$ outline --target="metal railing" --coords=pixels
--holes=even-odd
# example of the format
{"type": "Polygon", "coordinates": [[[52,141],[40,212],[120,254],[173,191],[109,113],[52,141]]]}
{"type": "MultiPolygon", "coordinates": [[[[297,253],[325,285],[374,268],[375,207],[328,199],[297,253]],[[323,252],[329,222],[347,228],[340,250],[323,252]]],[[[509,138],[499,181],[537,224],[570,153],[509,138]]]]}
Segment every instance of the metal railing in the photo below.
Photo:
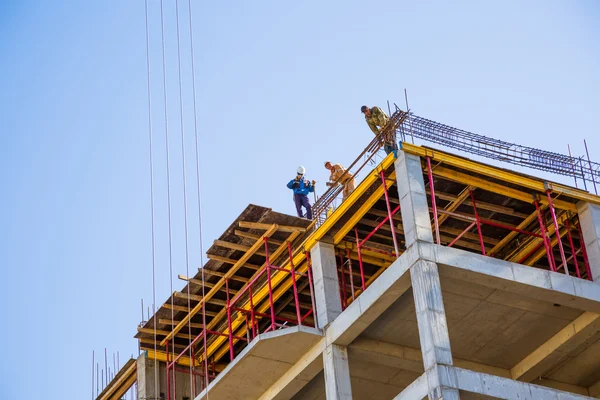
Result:
{"type": "Polygon", "coordinates": [[[349,166],[344,174],[337,180],[333,184],[330,188],[321,195],[312,207],[313,213],[313,217],[317,222],[318,227],[324,222],[327,217],[328,211],[332,204],[338,200],[343,191],[343,183],[349,174],[352,178],[356,177],[363,169],[366,166],[372,162],[376,156],[377,152],[383,147],[384,143],[392,143],[397,144],[396,133],[407,118],[408,113],[397,108],[395,112],[392,114],[388,123],[381,131],[368,145],[349,166]]]}

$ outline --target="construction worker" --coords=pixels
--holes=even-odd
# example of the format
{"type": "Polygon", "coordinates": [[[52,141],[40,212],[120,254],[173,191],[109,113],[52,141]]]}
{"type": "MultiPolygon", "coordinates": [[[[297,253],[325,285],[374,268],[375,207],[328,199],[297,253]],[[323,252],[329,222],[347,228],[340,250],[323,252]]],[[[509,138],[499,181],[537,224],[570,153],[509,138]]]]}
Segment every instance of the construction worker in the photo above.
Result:
{"type": "Polygon", "coordinates": [[[312,220],[312,211],[308,195],[309,192],[314,192],[314,186],[317,182],[315,180],[311,181],[304,179],[305,171],[305,167],[301,166],[297,168],[297,174],[295,178],[289,181],[287,185],[288,188],[293,190],[293,197],[297,212],[298,217],[303,218],[302,209],[302,205],[306,210],[306,217],[308,220],[312,220]]]}
{"type": "MultiPolygon", "coordinates": [[[[375,135],[379,135],[381,131],[389,121],[389,118],[381,108],[377,106],[370,108],[365,105],[361,106],[361,112],[365,115],[365,119],[370,128],[375,135]]],[[[392,138],[384,138],[384,151],[388,154],[395,150],[396,148],[395,144],[392,138]]]]}
{"type": "Polygon", "coordinates": [[[325,168],[330,171],[329,181],[325,184],[330,187],[337,186],[335,185],[339,184],[343,185],[343,200],[345,199],[352,193],[356,186],[356,182],[354,178],[350,173],[346,173],[346,169],[340,164],[333,164],[329,161],[325,161],[325,168]]]}

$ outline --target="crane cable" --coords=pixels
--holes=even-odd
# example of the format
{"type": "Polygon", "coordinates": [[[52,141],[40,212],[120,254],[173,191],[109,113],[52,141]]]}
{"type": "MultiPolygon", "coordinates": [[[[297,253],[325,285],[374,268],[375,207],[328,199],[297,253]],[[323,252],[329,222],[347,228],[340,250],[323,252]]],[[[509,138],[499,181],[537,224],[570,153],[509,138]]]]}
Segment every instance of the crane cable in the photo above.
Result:
{"type": "MultiPolygon", "coordinates": [[[[189,16],[189,26],[190,44],[191,62],[192,82],[193,104],[194,125],[195,147],[196,174],[197,182],[198,214],[199,238],[200,257],[201,263],[202,298],[205,298],[205,276],[203,267],[204,265],[204,253],[202,239],[203,235],[202,216],[201,188],[200,183],[200,169],[199,146],[198,134],[197,113],[197,98],[195,74],[195,59],[193,39],[193,21],[191,0],[188,0],[189,16]]],[[[204,368],[204,388],[207,389],[209,383],[209,375],[207,353],[206,311],[206,306],[203,300],[202,307],[203,341],[203,348],[204,354],[203,358],[204,368]]],[[[208,389],[206,393],[205,399],[208,400],[208,389]]]]}
{"type": "MultiPolygon", "coordinates": [[[[156,315],[156,283],[155,240],[155,232],[154,215],[155,211],[154,196],[153,154],[152,127],[152,106],[151,95],[150,62],[149,34],[148,11],[148,0],[145,0],[145,19],[146,41],[147,86],[148,106],[149,149],[150,179],[151,214],[151,235],[152,279],[152,299],[153,315],[156,315]]],[[[158,363],[154,362],[154,393],[157,394],[159,389],[158,386],[159,381],[158,376],[158,363]]],[[[157,349],[156,337],[157,325],[156,316],[153,319],[154,354],[156,355],[157,349]]]]}

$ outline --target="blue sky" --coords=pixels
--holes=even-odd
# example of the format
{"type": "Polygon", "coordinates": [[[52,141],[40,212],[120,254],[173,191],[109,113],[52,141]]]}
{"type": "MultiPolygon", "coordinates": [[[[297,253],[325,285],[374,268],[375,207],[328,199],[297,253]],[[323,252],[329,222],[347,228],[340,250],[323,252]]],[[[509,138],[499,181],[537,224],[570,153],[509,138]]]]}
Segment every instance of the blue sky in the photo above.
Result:
{"type": "MultiPolygon", "coordinates": [[[[527,2],[349,1],[324,2],[241,1],[193,2],[194,34],[201,168],[201,184],[205,250],[250,202],[293,214],[291,195],[285,184],[303,163],[309,176],[323,183],[328,176],[322,162],[328,159],[347,165],[372,137],[359,111],[360,105],[384,105],[387,100],[403,104],[403,89],[407,87],[412,110],[418,115],[488,136],[563,153],[569,142],[577,155],[584,153],[582,141],[586,137],[593,158],[600,161],[600,138],[597,119],[600,106],[600,34],[598,24],[600,6],[594,1],[531,1],[527,2]]],[[[0,369],[0,398],[82,399],[91,396],[91,353],[120,352],[121,363],[138,348],[132,337],[141,318],[140,301],[152,302],[150,239],[150,193],[144,1],[64,1],[4,0],[0,6],[1,101],[0,172],[2,186],[0,299],[5,307],[0,339],[5,349],[0,369]]],[[[159,2],[150,0],[152,118],[155,162],[157,300],[162,303],[170,293],[166,192],[165,140],[159,2]]],[[[173,240],[173,274],[186,272],[177,49],[174,1],[165,1],[165,30],[173,240]]],[[[181,18],[185,152],[187,158],[190,271],[200,265],[193,135],[193,121],[187,1],[181,1],[181,18]]],[[[175,279],[174,289],[184,285],[175,279]]]]}

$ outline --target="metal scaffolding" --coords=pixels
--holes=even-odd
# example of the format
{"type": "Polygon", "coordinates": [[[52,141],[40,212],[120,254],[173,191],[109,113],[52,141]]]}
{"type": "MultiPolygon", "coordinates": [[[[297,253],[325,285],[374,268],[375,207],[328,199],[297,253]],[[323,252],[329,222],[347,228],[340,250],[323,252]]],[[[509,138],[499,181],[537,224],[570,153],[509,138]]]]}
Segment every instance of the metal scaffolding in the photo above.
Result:
{"type": "Polygon", "coordinates": [[[600,164],[590,160],[586,144],[586,157],[575,157],[515,144],[469,132],[436,122],[410,113],[409,127],[401,126],[399,132],[404,136],[408,134],[426,141],[439,144],[469,153],[492,159],[574,178],[577,186],[577,179],[582,180],[587,191],[587,182],[591,182],[597,195],[596,184],[600,184],[600,164]]]}

